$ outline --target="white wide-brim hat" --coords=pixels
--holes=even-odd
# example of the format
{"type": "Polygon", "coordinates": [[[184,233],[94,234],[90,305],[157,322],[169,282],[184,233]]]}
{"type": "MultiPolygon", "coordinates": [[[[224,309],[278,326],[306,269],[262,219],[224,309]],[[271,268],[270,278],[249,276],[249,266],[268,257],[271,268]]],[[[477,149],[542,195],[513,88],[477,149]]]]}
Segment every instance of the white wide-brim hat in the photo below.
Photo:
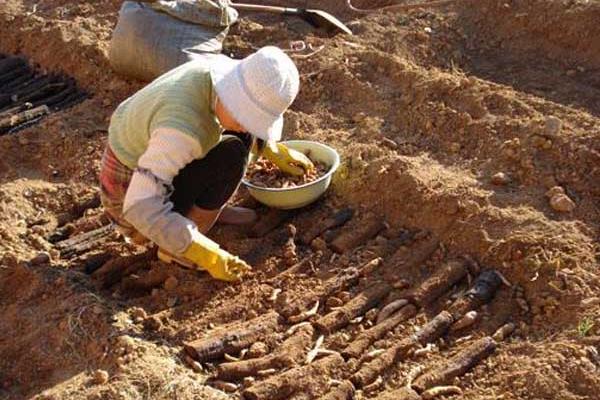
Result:
{"type": "Polygon", "coordinates": [[[277,141],[281,139],[283,124],[283,114],[296,97],[299,87],[299,75],[296,67],[293,62],[280,48],[268,46],[241,60],[234,60],[224,56],[216,59],[211,66],[211,75],[214,87],[220,101],[233,118],[251,134],[266,141],[277,141]]]}

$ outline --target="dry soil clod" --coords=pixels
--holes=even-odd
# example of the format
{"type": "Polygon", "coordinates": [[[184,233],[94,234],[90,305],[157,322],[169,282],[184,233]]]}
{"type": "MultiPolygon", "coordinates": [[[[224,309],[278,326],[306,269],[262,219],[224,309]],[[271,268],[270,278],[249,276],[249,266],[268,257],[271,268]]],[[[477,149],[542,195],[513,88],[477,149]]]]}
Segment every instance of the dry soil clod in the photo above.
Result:
{"type": "Polygon", "coordinates": [[[322,317],[314,323],[322,332],[330,333],[349,324],[351,320],[363,314],[382,300],[391,290],[391,286],[386,283],[378,283],[366,289],[340,308],[322,317]]]}
{"type": "Polygon", "coordinates": [[[377,216],[371,216],[371,217],[357,226],[350,227],[337,237],[331,242],[331,248],[338,253],[343,253],[353,249],[374,237],[386,226],[382,218],[377,216]]]}
{"type": "Polygon", "coordinates": [[[315,238],[324,232],[329,229],[333,229],[341,226],[347,223],[352,217],[354,213],[353,209],[347,208],[338,211],[332,215],[314,224],[307,230],[304,233],[300,238],[301,242],[306,245],[310,244],[315,238]]]}
{"type": "Polygon", "coordinates": [[[285,261],[288,266],[292,266],[298,262],[298,257],[296,251],[296,246],[295,242],[297,230],[293,224],[288,224],[286,228],[288,237],[282,249],[283,251],[283,257],[285,261]]]}
{"type": "Polygon", "coordinates": [[[279,369],[287,368],[300,362],[304,356],[305,348],[310,345],[314,329],[309,325],[300,329],[293,335],[286,339],[275,353],[258,358],[221,364],[217,367],[217,375],[219,379],[226,380],[244,378],[242,377],[257,375],[259,371],[269,370],[274,368],[279,369]]]}
{"type": "Polygon", "coordinates": [[[345,363],[343,359],[340,355],[331,355],[304,366],[297,367],[258,383],[243,391],[243,398],[249,400],[278,400],[292,397],[294,393],[305,390],[309,384],[311,378],[315,376],[328,376],[335,370],[345,363]]]}
{"type": "Polygon", "coordinates": [[[265,335],[278,329],[280,324],[280,315],[273,311],[249,321],[239,328],[225,329],[216,334],[184,344],[185,351],[193,358],[201,362],[222,358],[225,353],[236,353],[250,345],[265,335]]]}

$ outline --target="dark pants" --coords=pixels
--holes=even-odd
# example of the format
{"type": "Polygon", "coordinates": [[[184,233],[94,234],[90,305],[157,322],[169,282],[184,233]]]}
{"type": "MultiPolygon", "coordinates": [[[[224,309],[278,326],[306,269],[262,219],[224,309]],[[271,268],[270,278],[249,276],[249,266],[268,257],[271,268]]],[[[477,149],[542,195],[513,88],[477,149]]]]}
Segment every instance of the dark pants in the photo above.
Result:
{"type": "Polygon", "coordinates": [[[209,151],[205,157],[191,162],[179,172],[173,181],[174,191],[170,199],[174,204],[174,211],[186,215],[193,205],[206,210],[215,210],[221,208],[231,197],[237,189],[245,173],[250,150],[253,140],[250,134],[236,133],[226,131],[223,135],[233,135],[224,137],[219,144],[209,151]]]}

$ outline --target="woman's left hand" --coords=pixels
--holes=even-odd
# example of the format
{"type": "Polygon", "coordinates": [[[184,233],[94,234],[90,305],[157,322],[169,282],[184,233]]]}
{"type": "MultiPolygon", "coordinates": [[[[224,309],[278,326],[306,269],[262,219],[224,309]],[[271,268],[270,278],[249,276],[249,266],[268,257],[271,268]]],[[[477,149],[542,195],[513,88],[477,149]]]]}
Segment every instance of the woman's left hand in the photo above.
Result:
{"type": "Polygon", "coordinates": [[[275,164],[279,169],[288,174],[298,176],[302,175],[307,171],[314,169],[314,166],[310,159],[305,155],[297,150],[291,149],[281,143],[268,143],[263,153],[263,156],[275,164]]]}

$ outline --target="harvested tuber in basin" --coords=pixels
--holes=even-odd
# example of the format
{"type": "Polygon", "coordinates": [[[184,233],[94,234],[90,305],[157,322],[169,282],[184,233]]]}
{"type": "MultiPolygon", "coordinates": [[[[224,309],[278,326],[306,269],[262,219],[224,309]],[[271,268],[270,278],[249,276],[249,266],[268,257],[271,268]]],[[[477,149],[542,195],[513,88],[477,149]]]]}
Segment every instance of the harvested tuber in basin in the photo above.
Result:
{"type": "Polygon", "coordinates": [[[331,147],[314,141],[295,140],[283,142],[287,146],[308,155],[311,160],[315,163],[316,171],[299,177],[288,176],[283,174],[268,162],[261,160],[250,166],[248,174],[242,181],[254,198],[260,202],[270,207],[282,209],[293,209],[305,206],[317,200],[329,187],[333,173],[337,170],[340,160],[338,153],[331,147]]]}

